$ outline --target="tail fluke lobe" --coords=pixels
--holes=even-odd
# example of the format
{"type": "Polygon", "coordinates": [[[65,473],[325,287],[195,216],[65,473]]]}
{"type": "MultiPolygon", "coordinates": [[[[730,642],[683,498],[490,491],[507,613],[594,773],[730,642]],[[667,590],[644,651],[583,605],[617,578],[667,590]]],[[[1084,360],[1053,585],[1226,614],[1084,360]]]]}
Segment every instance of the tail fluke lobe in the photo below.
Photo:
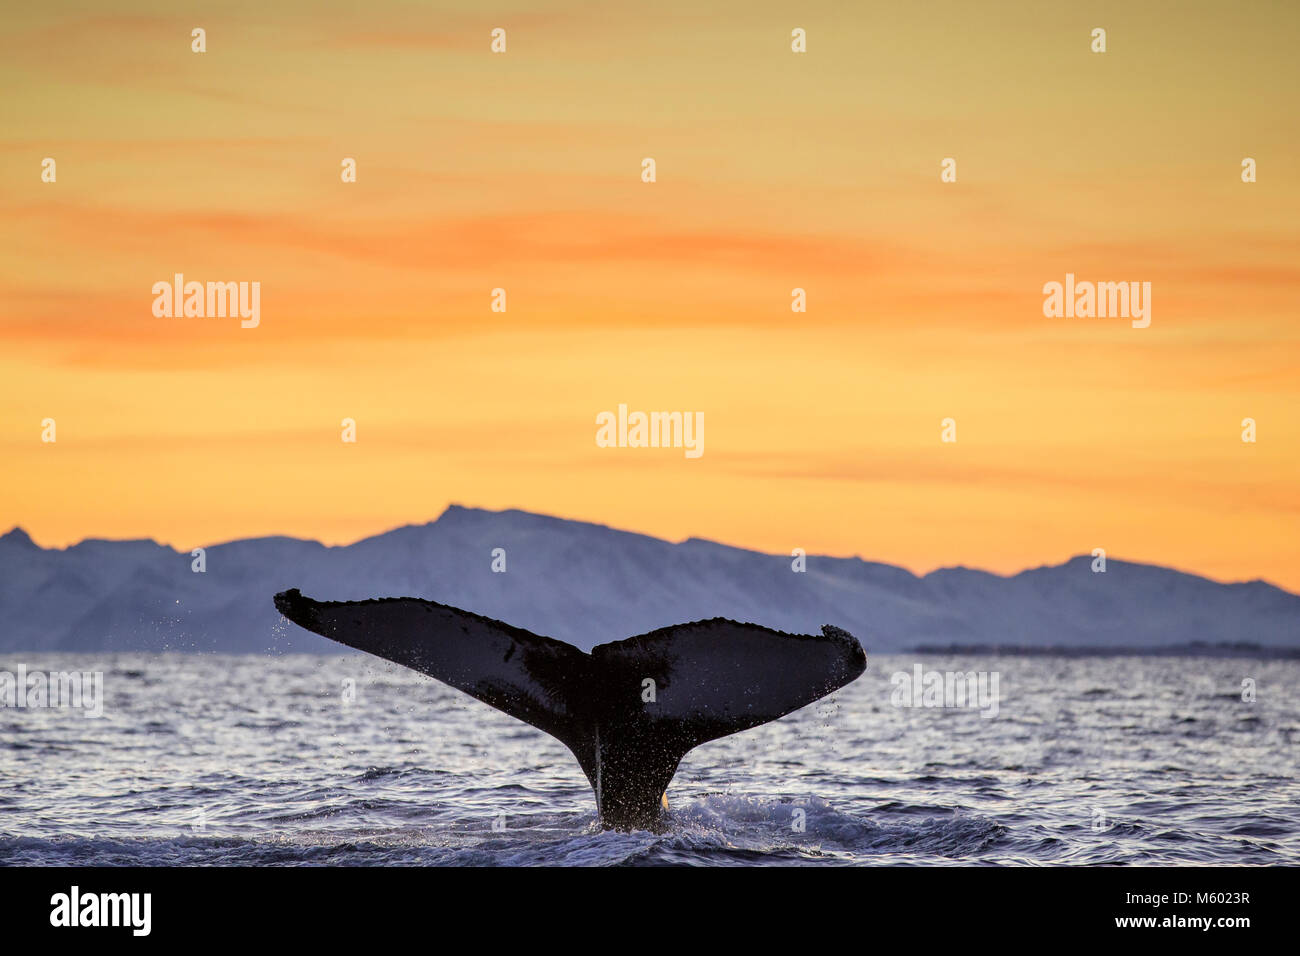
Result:
{"type": "Polygon", "coordinates": [[[275,605],[289,620],[330,639],[427,674],[548,733],[570,746],[582,743],[582,717],[572,709],[586,683],[590,658],[574,646],[453,607],[410,597],[348,602],[317,602],[294,589],[275,595],[275,605]]]}
{"type": "Polygon", "coordinates": [[[674,626],[595,647],[589,656],[573,646],[457,608],[409,597],[355,602],[316,602],[294,590],[275,595],[275,604],[288,619],[326,637],[428,674],[558,738],[574,753],[594,789],[603,823],[620,828],[652,826],[659,820],[666,789],[683,755],[699,744],[779,718],[846,685],[864,671],[866,659],[860,643],[845,631],[827,626],[819,636],[790,634],[719,618],[674,626]]]}
{"type": "Polygon", "coordinates": [[[667,786],[684,755],[699,744],[776,720],[848,684],[865,670],[866,655],[858,641],[845,631],[827,626],[819,636],[790,634],[755,625],[718,618],[669,627],[593,648],[590,657],[605,689],[599,719],[602,742],[602,788],[598,795],[602,819],[620,821],[614,825],[650,826],[659,818],[667,786]]]}
{"type": "Polygon", "coordinates": [[[865,670],[866,655],[858,641],[846,631],[827,625],[820,636],[790,634],[757,625],[716,618],[666,628],[593,648],[592,658],[606,683],[635,689],[638,695],[634,702],[642,721],[672,729],[673,735],[690,740],[690,747],[780,718],[848,684],[865,670]]]}

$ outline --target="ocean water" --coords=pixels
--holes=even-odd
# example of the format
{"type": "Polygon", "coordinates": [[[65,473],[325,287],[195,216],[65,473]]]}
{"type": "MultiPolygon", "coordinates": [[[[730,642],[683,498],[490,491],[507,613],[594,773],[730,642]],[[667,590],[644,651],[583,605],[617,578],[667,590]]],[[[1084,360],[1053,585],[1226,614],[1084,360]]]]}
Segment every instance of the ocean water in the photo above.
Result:
{"type": "Polygon", "coordinates": [[[393,865],[1300,864],[1300,786],[1296,781],[1300,718],[1300,661],[1163,658],[870,656],[867,674],[835,695],[771,724],[704,745],[687,755],[669,790],[670,816],[663,832],[608,833],[597,826],[591,790],[572,756],[558,741],[432,680],[367,656],[47,655],[0,658],[0,669],[103,671],[104,717],[91,720],[70,709],[0,709],[0,864],[114,865],[331,864],[393,865]],[[893,676],[919,664],[927,671],[985,671],[998,675],[998,714],[985,718],[979,708],[897,706],[893,676]],[[1246,679],[1254,681],[1256,700],[1242,700],[1246,679]]]}

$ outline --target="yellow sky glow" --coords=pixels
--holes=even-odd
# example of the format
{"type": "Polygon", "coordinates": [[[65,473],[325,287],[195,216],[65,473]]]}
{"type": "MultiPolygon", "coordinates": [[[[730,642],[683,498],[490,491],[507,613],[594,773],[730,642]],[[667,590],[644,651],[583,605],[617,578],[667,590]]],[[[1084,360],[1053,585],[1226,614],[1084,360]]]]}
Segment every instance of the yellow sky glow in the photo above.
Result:
{"type": "Polygon", "coordinates": [[[6,14],[0,62],[0,525],[22,524],[45,546],[93,537],[152,537],[184,548],[255,534],[295,534],[337,543],[437,516],[450,503],[548,512],[673,538],[699,536],[766,550],[859,555],[920,570],[960,563],[1005,573],[1091,551],[1300,590],[1299,126],[1296,4],[1095,4],[1074,12],[1039,3],[868,5],[668,2],[640,8],[581,3],[532,4],[234,3],[211,15],[135,0],[107,16],[96,2],[31,5],[6,14]],[[1069,272],[1083,279],[1152,282],[1152,326],[1138,331],[1124,319],[1044,319],[1042,285],[1069,272]],[[705,413],[705,453],[595,447],[595,415],[618,406],[705,413]],[[260,281],[261,326],[242,330],[237,319],[153,317],[151,286],[180,272],[190,279],[260,281]],[[488,52],[492,27],[508,29],[508,53],[488,52]],[[807,29],[808,53],[790,53],[790,29],[807,29]],[[1094,26],[1108,29],[1108,52],[1089,52],[1094,26]],[[791,288],[807,289],[808,313],[790,312],[791,288]],[[357,158],[358,182],[340,182],[342,157],[357,158]],[[940,183],[939,162],[957,159],[958,182],[940,183]],[[1258,183],[1240,182],[1244,156],[1258,160],[1258,183]],[[193,27],[207,29],[208,53],[190,52],[193,27]],[[642,157],[656,158],[658,182],[640,182],[642,157]],[[508,312],[489,311],[492,288],[507,289],[508,312]],[[357,444],[339,441],[342,418],[357,420],[357,444]],[[40,182],[45,156],[57,159],[57,183],[40,182]],[[939,441],[945,417],[957,420],[957,443],[939,441]],[[41,442],[42,419],[56,419],[58,442],[41,442]],[[1245,417],[1257,420],[1258,442],[1240,441],[1245,417]]]}

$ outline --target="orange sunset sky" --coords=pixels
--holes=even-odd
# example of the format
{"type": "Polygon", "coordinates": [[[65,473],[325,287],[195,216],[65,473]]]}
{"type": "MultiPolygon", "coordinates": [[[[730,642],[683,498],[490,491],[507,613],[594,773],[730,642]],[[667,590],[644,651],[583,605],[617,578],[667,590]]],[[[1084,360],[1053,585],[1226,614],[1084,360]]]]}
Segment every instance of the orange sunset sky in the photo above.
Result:
{"type": "Polygon", "coordinates": [[[20,524],[46,547],[93,537],[152,537],[183,549],[248,535],[289,534],[338,543],[438,516],[449,503],[548,512],[677,539],[694,535],[765,550],[858,555],[923,571],[958,563],[1007,573],[1093,550],[1233,580],[1260,577],[1300,591],[1300,330],[1300,109],[1298,3],[524,3],[304,2],[87,2],[10,5],[0,30],[0,527],[20,524]],[[1044,318],[1042,285],[1070,272],[1082,279],[1152,282],[1152,325],[1139,331],[1125,319],[1044,318]],[[151,285],[180,271],[189,279],[261,282],[261,326],[243,330],[235,318],[154,318],[151,285]],[[624,402],[632,409],[703,411],[705,451],[596,448],[595,416],[624,402]],[[507,53],[489,52],[492,28],[507,29],[507,53]],[[357,159],[358,182],[340,182],[342,157],[357,159]],[[1092,28],[1107,29],[1107,53],[1090,52],[1092,28]],[[792,288],[807,289],[808,312],[790,311],[792,288]],[[939,181],[944,157],[957,159],[958,182],[939,181]],[[207,30],[207,53],[191,53],[192,28],[207,30]],[[507,289],[507,313],[489,310],[494,287],[507,289]],[[807,53],[790,51],[792,28],[807,30],[807,53]],[[1257,160],[1258,182],[1241,182],[1242,158],[1257,160]],[[641,182],[642,158],[657,160],[657,183],[641,182]],[[57,160],[57,182],[41,182],[42,158],[57,160]],[[1241,441],[1243,418],[1257,420],[1258,442],[1241,441]],[[345,417],[357,420],[356,444],[339,439],[345,417]],[[957,421],[957,442],[939,441],[945,417],[957,421]],[[57,443],[41,441],[44,418],[56,419],[57,443]]]}

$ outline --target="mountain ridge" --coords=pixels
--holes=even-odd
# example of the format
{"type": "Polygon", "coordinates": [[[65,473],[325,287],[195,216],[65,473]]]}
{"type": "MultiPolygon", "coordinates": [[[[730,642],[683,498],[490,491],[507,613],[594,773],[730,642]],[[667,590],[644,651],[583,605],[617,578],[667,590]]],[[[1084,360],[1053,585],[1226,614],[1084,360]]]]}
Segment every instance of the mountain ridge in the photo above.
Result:
{"type": "Polygon", "coordinates": [[[150,539],[114,540],[90,538],[64,548],[42,548],[19,526],[0,538],[0,650],[160,650],[246,652],[341,652],[324,638],[288,627],[271,605],[272,594],[295,586],[317,599],[353,600],[389,596],[421,597],[465,608],[584,648],[688,620],[726,616],[787,631],[813,633],[829,622],[855,633],[870,651],[899,651],[924,645],[1171,648],[1190,643],[1300,648],[1300,597],[1263,580],[1220,582],[1173,568],[1107,558],[1105,573],[1093,573],[1088,554],[1003,575],[959,565],[919,574],[902,567],[850,557],[808,555],[806,573],[791,571],[792,558],[694,537],[674,542],[601,524],[512,509],[494,511],[451,504],[435,521],[398,527],[339,546],[280,534],[205,545],[206,572],[191,572],[191,554],[150,539]],[[506,572],[492,572],[493,548],[505,549],[506,572]]]}

